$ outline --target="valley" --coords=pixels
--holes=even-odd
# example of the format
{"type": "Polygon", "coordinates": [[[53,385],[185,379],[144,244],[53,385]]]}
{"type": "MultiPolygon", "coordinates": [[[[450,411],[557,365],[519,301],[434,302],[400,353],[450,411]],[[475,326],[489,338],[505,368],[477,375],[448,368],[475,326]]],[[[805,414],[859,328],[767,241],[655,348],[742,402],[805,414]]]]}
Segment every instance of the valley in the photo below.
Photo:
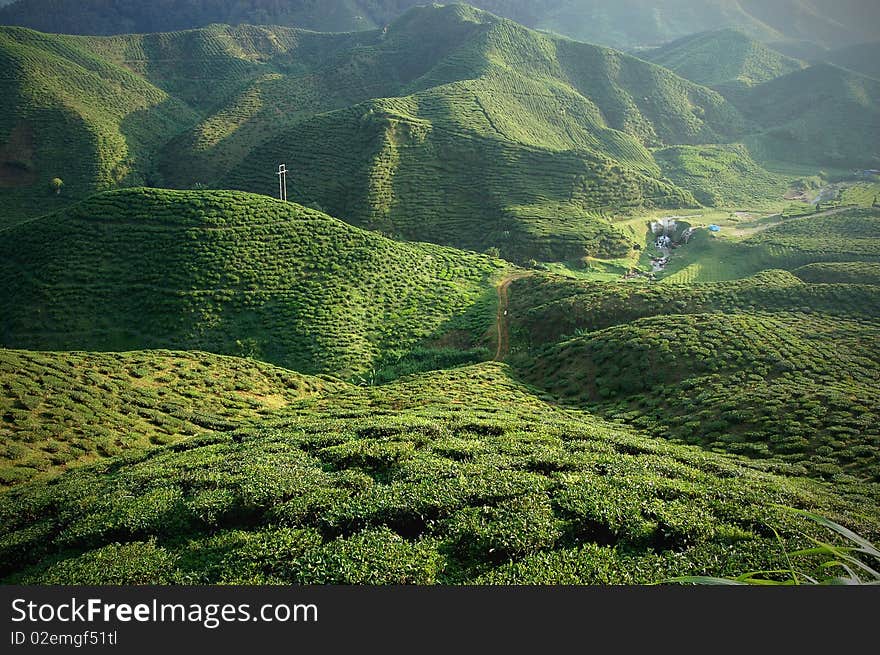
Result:
{"type": "MultiPolygon", "coordinates": [[[[625,32],[607,7],[603,46],[578,40],[595,34],[577,2],[479,3],[509,19],[469,6],[352,2],[329,13],[295,1],[276,25],[218,3],[168,24],[123,1],[92,35],[28,17],[39,0],[21,0],[1,10],[0,51],[0,579],[5,584],[648,585],[687,575],[735,578],[750,570],[788,573],[788,557],[828,533],[792,508],[824,516],[876,543],[880,533],[880,83],[863,59],[865,27],[823,18],[818,4],[796,28],[769,14],[709,2],[690,27],[634,24],[625,32]],[[824,45],[825,59],[802,58],[773,43],[793,41],[799,28],[824,45]],[[278,165],[287,166],[287,200],[279,200],[278,165]],[[135,16],[143,34],[117,29],[135,16]]],[[[825,575],[816,557],[809,575],[825,575]]]]}

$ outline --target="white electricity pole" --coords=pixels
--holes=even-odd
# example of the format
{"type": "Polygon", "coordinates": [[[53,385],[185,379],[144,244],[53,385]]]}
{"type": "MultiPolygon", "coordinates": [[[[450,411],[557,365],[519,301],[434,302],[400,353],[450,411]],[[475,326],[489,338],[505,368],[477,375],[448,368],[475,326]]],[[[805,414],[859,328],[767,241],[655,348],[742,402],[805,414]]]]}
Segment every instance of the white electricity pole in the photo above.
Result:
{"type": "Polygon", "coordinates": [[[283,201],[287,201],[287,188],[286,177],[287,173],[286,164],[280,164],[277,174],[279,177],[279,198],[283,201]]]}

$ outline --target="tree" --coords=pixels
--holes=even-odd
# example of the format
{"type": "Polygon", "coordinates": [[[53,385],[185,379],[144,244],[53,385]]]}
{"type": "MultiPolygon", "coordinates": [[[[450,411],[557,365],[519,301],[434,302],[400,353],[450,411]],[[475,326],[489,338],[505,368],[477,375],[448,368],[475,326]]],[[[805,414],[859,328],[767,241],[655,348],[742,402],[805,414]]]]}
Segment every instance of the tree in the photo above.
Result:
{"type": "Polygon", "coordinates": [[[50,182],[50,188],[54,191],[56,195],[59,195],[64,185],[64,183],[62,179],[55,177],[50,182]]]}

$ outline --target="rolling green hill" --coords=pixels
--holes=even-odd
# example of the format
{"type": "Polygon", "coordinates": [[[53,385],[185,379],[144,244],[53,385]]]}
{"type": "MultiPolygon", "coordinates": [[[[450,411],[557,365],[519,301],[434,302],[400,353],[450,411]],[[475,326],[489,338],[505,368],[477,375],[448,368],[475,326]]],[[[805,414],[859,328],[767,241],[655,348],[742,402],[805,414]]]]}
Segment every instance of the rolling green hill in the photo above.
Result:
{"type": "MultiPolygon", "coordinates": [[[[596,216],[645,208],[695,205],[692,195],[658,178],[660,172],[647,147],[666,144],[725,140],[744,126],[736,111],[716,94],[635,59],[613,51],[545,36],[491,16],[458,8],[410,11],[405,28],[436,31],[454,28],[463,21],[478,21],[482,27],[476,35],[400,90],[401,97],[376,100],[309,118],[256,146],[219,184],[268,194],[273,183],[266,173],[266,161],[284,161],[294,170],[293,197],[359,225],[406,238],[427,239],[474,249],[497,247],[508,259],[565,259],[590,253],[619,257],[630,248],[625,238],[596,216]]],[[[386,67],[387,46],[383,43],[359,53],[361,68],[386,67]]],[[[388,32],[389,44],[398,32],[396,23],[388,32]]]]}
{"type": "Polygon", "coordinates": [[[660,436],[716,449],[759,457],[773,456],[802,465],[813,474],[831,477],[843,474],[880,481],[880,431],[876,429],[880,364],[875,345],[880,334],[880,324],[812,314],[773,313],[705,314],[648,318],[598,331],[554,345],[523,367],[527,381],[543,381],[550,392],[610,416],[621,417],[660,436]]]}
{"type": "Polygon", "coordinates": [[[842,166],[877,167],[880,157],[874,145],[880,142],[880,81],[827,64],[817,64],[806,69],[794,72],[754,87],[736,101],[743,114],[762,124],[766,128],[755,144],[758,154],[773,159],[801,157],[802,161],[825,162],[842,166]]]}
{"type": "MultiPolygon", "coordinates": [[[[66,182],[60,198],[81,198],[95,190],[147,181],[171,187],[218,186],[275,194],[274,166],[286,161],[292,169],[291,198],[327,211],[354,224],[397,236],[483,250],[494,246],[510,259],[568,259],[590,254],[615,257],[629,253],[632,243],[601,216],[647,208],[695,206],[694,195],[665,181],[649,149],[663,145],[727,141],[747,128],[737,110],[716,93],[622,53],[544,35],[465,6],[414,8],[383,31],[330,35],[280,28],[215,26],[197,31],[102,38],[57,37],[7,27],[3,33],[18,48],[31,48],[42,75],[60,84],[103,63],[114,82],[112,90],[83,81],[84,108],[105,104],[120,109],[99,115],[102,131],[124,136],[131,123],[145,134],[97,150],[73,139],[61,161],[30,163],[15,130],[30,130],[37,150],[61,141],[27,116],[8,128],[9,170],[35,169],[44,178],[58,175],[66,182]],[[134,98],[163,99],[158,109],[138,110],[134,98]],[[50,63],[57,57],[64,63],[56,74],[50,63]]],[[[47,211],[48,180],[18,176],[9,195],[28,197],[31,210],[4,217],[7,224],[47,211]]],[[[12,115],[33,109],[30,98],[11,94],[12,115]]]]}
{"type": "Polygon", "coordinates": [[[196,114],[185,105],[131,72],[89,52],[78,38],[48,36],[18,28],[1,28],[0,33],[0,137],[0,195],[3,205],[0,215],[0,230],[18,217],[48,212],[62,205],[68,196],[78,197],[124,184],[142,182],[146,173],[152,169],[151,156],[156,147],[196,121],[196,114]],[[63,179],[65,186],[62,196],[54,197],[48,184],[55,176],[63,179]]]}
{"type": "Polygon", "coordinates": [[[880,529],[871,486],[843,480],[834,489],[817,482],[780,476],[781,468],[663,443],[582,412],[564,412],[539,401],[500,364],[483,365],[414,377],[382,390],[346,390],[336,403],[315,396],[262,421],[83,466],[50,480],[19,485],[0,495],[0,573],[6,582],[51,583],[237,583],[260,584],[309,583],[399,584],[466,583],[650,583],[683,573],[732,574],[738,570],[776,568],[782,555],[772,525],[788,547],[801,544],[804,522],[778,508],[777,503],[821,511],[872,537],[880,529]],[[443,390],[428,406],[419,406],[418,394],[443,390]],[[459,402],[477,396],[485,409],[459,402]],[[313,401],[321,412],[309,414],[306,406],[313,401]]]}
{"type": "Polygon", "coordinates": [[[880,285],[880,263],[852,262],[845,262],[841,263],[820,263],[812,264],[796,269],[793,273],[807,282],[813,282],[833,284],[837,283],[844,284],[865,284],[880,285]]]}
{"type": "Polygon", "coordinates": [[[655,151],[654,156],[664,174],[676,185],[690,190],[702,205],[713,207],[746,207],[753,208],[782,197],[789,186],[790,178],[784,175],[770,172],[755,162],[747,148],[741,144],[726,145],[674,146],[655,151]]]}
{"type": "MultiPolygon", "coordinates": [[[[96,31],[178,30],[96,37],[47,34],[0,26],[0,583],[39,584],[647,584],[679,575],[736,575],[748,570],[788,571],[785,552],[809,546],[822,530],[784,507],[815,511],[876,541],[880,536],[880,208],[872,169],[878,166],[880,82],[847,67],[791,61],[753,40],[811,39],[833,48],[863,38],[873,9],[861,0],[658,0],[648,12],[640,0],[488,0],[481,5],[535,26],[643,45],[726,24],[740,29],[697,34],[652,51],[657,63],[527,27],[465,5],[412,7],[410,0],[188,2],[83,1],[78,16],[96,31]],[[659,271],[652,228],[670,216],[689,237],[659,271]],[[214,20],[287,23],[347,32],[315,32],[293,27],[214,24],[214,20]],[[290,203],[276,200],[280,163],[288,165],[290,203]]],[[[72,24],[65,0],[21,0],[0,15],[23,17],[42,7],[46,24],[72,24]]]]}
{"type": "Polygon", "coordinates": [[[393,354],[404,354],[424,340],[452,330],[479,344],[491,325],[491,310],[482,311],[497,298],[492,280],[505,268],[500,261],[433,245],[395,243],[312,210],[260,196],[231,192],[186,192],[136,189],[100,194],[69,209],[7,231],[0,244],[0,318],[0,341],[4,347],[55,350],[199,349],[223,354],[246,355],[306,372],[331,372],[346,376],[364,372],[393,354]],[[480,306],[475,318],[468,310],[480,306]]]}
{"type": "Polygon", "coordinates": [[[858,44],[825,53],[821,56],[822,60],[843,68],[852,70],[875,79],[880,79],[880,42],[874,42],[858,44]]]}
{"type": "MultiPolygon", "coordinates": [[[[876,39],[879,14],[872,0],[677,0],[654,0],[649,11],[641,0],[623,0],[613,3],[602,0],[473,0],[471,4],[536,28],[554,31],[577,39],[619,47],[657,44],[718,27],[736,27],[761,40],[813,41],[830,46],[876,39]]],[[[50,32],[89,34],[115,34],[131,32],[163,32],[200,27],[215,23],[240,23],[292,25],[320,31],[368,30],[384,26],[412,6],[426,4],[423,0],[291,0],[281,3],[271,0],[164,0],[147,3],[123,0],[21,0],[13,6],[0,10],[0,24],[21,25],[50,32]]]]}
{"type": "Polygon", "coordinates": [[[0,228],[47,213],[98,190],[143,184],[177,188],[233,188],[270,195],[276,194],[275,166],[283,162],[291,168],[290,199],[390,236],[483,251],[492,248],[513,261],[627,257],[632,253],[633,237],[608,219],[644,211],[736,203],[759,205],[778,202],[786,180],[754,163],[763,159],[863,166],[875,160],[866,144],[876,141],[875,82],[827,64],[787,75],[737,94],[739,109],[711,89],[687,81],[668,70],[615,51],[541,33],[463,5],[412,9],[383,30],[327,35],[284,27],[218,26],[183,32],[105,37],[50,36],[18,28],[0,28],[0,44],[16,73],[3,81],[4,120],[0,118],[0,197],[4,202],[0,228]],[[65,184],[59,195],[49,191],[49,181],[57,175],[65,184]],[[804,95],[814,76],[819,102],[804,95]]]}
{"type": "Polygon", "coordinates": [[[596,331],[646,318],[668,314],[739,313],[752,311],[771,312],[805,312],[809,310],[836,316],[870,319],[880,313],[880,290],[869,284],[839,284],[807,283],[788,271],[770,270],[745,279],[701,284],[668,283],[648,286],[621,282],[613,283],[589,283],[546,275],[536,275],[515,281],[511,289],[512,342],[522,351],[530,352],[583,331],[596,331]]]}
{"type": "Polygon", "coordinates": [[[261,362],[207,354],[159,351],[118,353],[54,353],[0,350],[0,485],[17,484],[43,474],[54,473],[98,459],[160,444],[172,443],[196,434],[224,431],[249,420],[260,418],[309,396],[344,387],[341,381],[303,376],[261,362]]]}
{"type": "Polygon", "coordinates": [[[753,86],[801,69],[806,65],[801,62],[774,51],[761,43],[734,29],[722,29],[688,36],[655,49],[639,53],[641,57],[671,70],[685,78],[707,86],[734,91],[753,86]]]}

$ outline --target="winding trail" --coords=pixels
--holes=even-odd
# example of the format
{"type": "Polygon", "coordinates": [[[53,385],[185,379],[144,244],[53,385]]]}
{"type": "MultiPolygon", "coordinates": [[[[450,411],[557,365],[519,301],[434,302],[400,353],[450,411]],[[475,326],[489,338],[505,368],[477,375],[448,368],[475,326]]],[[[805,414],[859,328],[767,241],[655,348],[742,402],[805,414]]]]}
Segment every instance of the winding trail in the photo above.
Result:
{"type": "Polygon", "coordinates": [[[514,273],[504,278],[497,287],[498,299],[498,306],[496,318],[497,342],[497,347],[494,361],[500,362],[504,360],[509,353],[510,347],[509,324],[508,310],[509,306],[509,287],[515,281],[528,276],[528,273],[514,273]]]}

